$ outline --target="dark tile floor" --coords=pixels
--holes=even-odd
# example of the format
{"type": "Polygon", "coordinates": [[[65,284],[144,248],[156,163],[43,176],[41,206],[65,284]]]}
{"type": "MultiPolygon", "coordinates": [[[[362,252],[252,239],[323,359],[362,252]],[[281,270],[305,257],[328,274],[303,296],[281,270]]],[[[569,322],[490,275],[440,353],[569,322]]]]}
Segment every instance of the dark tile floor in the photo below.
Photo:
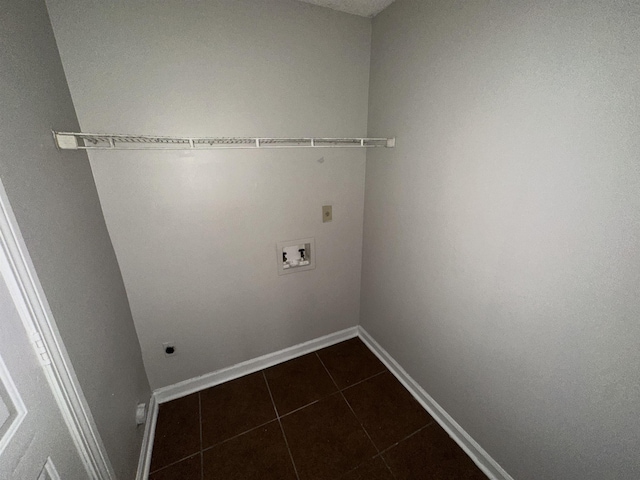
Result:
{"type": "Polygon", "coordinates": [[[359,339],[355,338],[344,342],[160,406],[151,464],[150,480],[189,479],[258,480],[297,480],[336,479],[343,480],[444,479],[487,480],[482,473],[359,339]]]}

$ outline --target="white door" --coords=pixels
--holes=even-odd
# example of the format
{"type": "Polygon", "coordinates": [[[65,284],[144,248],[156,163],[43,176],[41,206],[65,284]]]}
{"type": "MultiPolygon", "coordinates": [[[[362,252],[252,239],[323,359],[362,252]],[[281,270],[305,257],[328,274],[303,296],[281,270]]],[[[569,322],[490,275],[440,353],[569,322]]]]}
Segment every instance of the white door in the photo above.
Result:
{"type": "Polygon", "coordinates": [[[0,274],[0,480],[83,480],[89,477],[58,406],[25,326],[7,286],[7,280],[0,274]]]}

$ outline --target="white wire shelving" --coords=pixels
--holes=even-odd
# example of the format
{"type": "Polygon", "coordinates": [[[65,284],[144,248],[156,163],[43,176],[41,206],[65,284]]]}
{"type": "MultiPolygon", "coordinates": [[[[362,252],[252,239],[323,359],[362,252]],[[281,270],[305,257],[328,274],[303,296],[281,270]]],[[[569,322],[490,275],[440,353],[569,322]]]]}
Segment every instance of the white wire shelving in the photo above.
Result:
{"type": "Polygon", "coordinates": [[[227,149],[292,148],[327,148],[334,147],[361,148],[384,147],[391,148],[395,147],[395,138],[329,138],[297,137],[287,138],[250,137],[181,137],[117,134],[96,134],[52,131],[57,148],[64,150],[194,150],[227,149]]]}

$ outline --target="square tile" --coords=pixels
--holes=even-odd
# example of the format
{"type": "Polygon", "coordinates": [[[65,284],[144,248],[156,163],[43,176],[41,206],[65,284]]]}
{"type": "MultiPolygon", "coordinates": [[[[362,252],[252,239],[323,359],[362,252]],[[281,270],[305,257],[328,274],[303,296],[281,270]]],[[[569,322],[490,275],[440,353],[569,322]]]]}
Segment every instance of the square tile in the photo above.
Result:
{"type": "Polygon", "coordinates": [[[404,440],[383,454],[385,460],[398,480],[413,480],[421,478],[437,480],[487,480],[487,478],[465,453],[447,434],[441,427],[434,423],[412,436],[404,440]]]}
{"type": "Polygon", "coordinates": [[[155,433],[151,464],[151,472],[187,457],[200,451],[200,412],[199,397],[197,393],[166,403],[160,404],[155,433]]]}
{"type": "Polygon", "coordinates": [[[329,347],[328,347],[317,352],[320,358],[340,389],[344,388],[386,370],[386,368],[359,338],[354,338],[329,347]]]}
{"type": "Polygon", "coordinates": [[[206,448],[268,422],[276,418],[274,407],[262,372],[258,372],[208,389],[201,392],[202,426],[203,448],[206,448]]]}
{"type": "Polygon", "coordinates": [[[265,374],[279,415],[283,415],[337,391],[337,388],[316,354],[312,353],[266,369],[265,374]]]}
{"type": "Polygon", "coordinates": [[[334,394],[302,409],[281,418],[282,425],[297,469],[300,480],[335,479],[377,454],[376,450],[353,413],[340,394],[334,394]]]}
{"type": "Polygon", "coordinates": [[[201,454],[199,453],[195,455],[170,466],[162,469],[150,475],[149,480],[174,480],[178,479],[185,480],[201,480],[202,476],[201,454]]]}
{"type": "Polygon", "coordinates": [[[213,447],[203,452],[204,480],[296,480],[296,475],[282,432],[279,422],[276,420],[213,447]]]}
{"type": "Polygon", "coordinates": [[[361,465],[347,474],[339,478],[339,480],[394,480],[393,476],[380,456],[377,456],[361,465]]]}
{"type": "Polygon", "coordinates": [[[381,451],[408,436],[431,422],[432,418],[391,373],[386,372],[344,390],[343,393],[349,404],[377,447],[381,451]]]}

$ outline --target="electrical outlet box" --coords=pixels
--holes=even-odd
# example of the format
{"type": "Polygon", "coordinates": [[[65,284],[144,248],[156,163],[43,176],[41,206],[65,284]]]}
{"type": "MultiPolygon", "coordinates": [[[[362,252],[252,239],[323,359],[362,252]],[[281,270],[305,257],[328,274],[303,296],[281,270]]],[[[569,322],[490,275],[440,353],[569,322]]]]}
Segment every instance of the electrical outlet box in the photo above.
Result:
{"type": "Polygon", "coordinates": [[[173,342],[167,342],[162,344],[163,346],[164,353],[166,357],[172,357],[176,355],[176,350],[175,343],[173,342]]]}
{"type": "Polygon", "coordinates": [[[332,206],[330,205],[324,205],[322,208],[322,219],[323,223],[330,222],[332,221],[332,206]]]}
{"type": "Polygon", "coordinates": [[[277,243],[277,257],[278,275],[282,275],[315,269],[315,258],[316,254],[315,247],[315,238],[308,238],[306,239],[294,240],[277,243]]]}

